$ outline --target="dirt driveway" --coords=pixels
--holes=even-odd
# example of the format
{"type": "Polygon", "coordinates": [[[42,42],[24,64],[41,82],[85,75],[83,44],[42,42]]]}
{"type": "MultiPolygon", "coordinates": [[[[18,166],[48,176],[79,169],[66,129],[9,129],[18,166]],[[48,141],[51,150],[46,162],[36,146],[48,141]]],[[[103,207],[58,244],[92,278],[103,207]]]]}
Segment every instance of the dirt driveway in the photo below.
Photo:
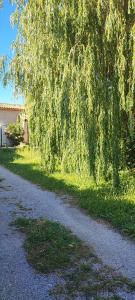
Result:
{"type": "MultiPolygon", "coordinates": [[[[49,295],[49,290],[60,280],[57,275],[53,274],[48,276],[38,274],[28,265],[23,248],[24,235],[18,232],[8,224],[17,216],[23,216],[35,218],[46,217],[52,220],[58,221],[72,230],[76,235],[91,247],[91,245],[97,256],[102,259],[103,263],[112,267],[120,272],[129,279],[135,279],[135,243],[123,237],[117,232],[109,227],[105,224],[98,222],[87,216],[77,208],[71,206],[69,201],[64,201],[54,193],[42,190],[35,185],[14,174],[2,167],[0,167],[0,177],[4,179],[0,183],[0,299],[7,300],[15,299],[19,300],[35,299],[44,300],[52,299],[49,295]]],[[[125,299],[135,299],[135,294],[131,297],[125,299]]]]}

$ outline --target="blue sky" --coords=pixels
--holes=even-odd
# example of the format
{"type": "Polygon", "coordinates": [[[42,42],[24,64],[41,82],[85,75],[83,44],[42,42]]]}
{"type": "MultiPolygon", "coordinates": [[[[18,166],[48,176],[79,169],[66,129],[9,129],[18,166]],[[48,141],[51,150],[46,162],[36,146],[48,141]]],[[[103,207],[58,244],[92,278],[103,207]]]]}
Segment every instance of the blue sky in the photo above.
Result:
{"type": "MultiPolygon", "coordinates": [[[[11,5],[9,0],[3,0],[3,6],[1,10],[0,8],[0,56],[6,55],[9,57],[13,56],[12,55],[11,48],[11,43],[15,40],[16,36],[16,29],[13,29],[10,24],[10,16],[15,9],[15,7],[11,5]]],[[[0,103],[17,103],[22,104],[23,102],[23,100],[20,96],[17,100],[13,94],[13,87],[10,85],[4,88],[1,82],[0,83],[0,103]]]]}

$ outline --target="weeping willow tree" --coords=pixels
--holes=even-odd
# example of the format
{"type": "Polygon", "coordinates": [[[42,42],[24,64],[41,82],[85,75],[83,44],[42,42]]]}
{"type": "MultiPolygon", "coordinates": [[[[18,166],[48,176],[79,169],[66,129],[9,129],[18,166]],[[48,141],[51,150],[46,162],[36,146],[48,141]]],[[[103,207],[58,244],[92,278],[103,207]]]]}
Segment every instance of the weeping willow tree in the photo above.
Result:
{"type": "Polygon", "coordinates": [[[18,36],[14,46],[15,54],[10,66],[10,73],[17,91],[22,93],[25,97],[29,115],[31,145],[38,147],[41,153],[43,166],[49,171],[53,171],[59,167],[63,170],[69,172],[84,172],[92,175],[98,181],[102,175],[106,180],[111,173],[114,186],[119,185],[119,172],[124,160],[124,142],[122,137],[123,125],[123,112],[128,117],[128,132],[132,139],[134,132],[134,121],[133,117],[135,94],[135,4],[134,0],[28,0],[16,1],[16,10],[11,20],[18,26],[18,36]]]}

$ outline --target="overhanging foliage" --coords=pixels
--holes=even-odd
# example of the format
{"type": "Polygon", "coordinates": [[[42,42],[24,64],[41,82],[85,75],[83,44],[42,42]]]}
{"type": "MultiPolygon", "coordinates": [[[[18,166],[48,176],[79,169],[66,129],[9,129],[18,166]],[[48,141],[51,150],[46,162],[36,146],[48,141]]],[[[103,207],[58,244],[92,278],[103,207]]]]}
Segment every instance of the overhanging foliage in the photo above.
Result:
{"type": "Polygon", "coordinates": [[[91,173],[97,180],[102,174],[106,178],[112,173],[114,185],[119,185],[119,170],[123,163],[124,159],[123,118],[123,111],[127,117],[127,130],[130,140],[134,134],[134,120],[133,116],[135,92],[135,25],[134,21],[135,5],[135,0],[41,0],[31,0],[27,1],[13,1],[18,5],[13,17],[13,21],[18,24],[18,36],[15,46],[16,53],[11,64],[11,74],[17,89],[25,95],[29,112],[31,137],[31,143],[40,148],[44,167],[50,171],[54,170],[60,165],[62,169],[69,172],[74,171],[91,173]]]}

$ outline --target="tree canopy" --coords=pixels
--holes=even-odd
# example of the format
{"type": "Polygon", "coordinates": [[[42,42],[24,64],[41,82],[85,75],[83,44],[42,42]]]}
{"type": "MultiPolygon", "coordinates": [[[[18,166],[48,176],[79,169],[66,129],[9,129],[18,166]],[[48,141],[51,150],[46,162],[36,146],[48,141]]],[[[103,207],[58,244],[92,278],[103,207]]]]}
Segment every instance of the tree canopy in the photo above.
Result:
{"type": "Polygon", "coordinates": [[[133,140],[135,128],[134,117],[135,103],[135,0],[28,0],[15,0],[16,8],[12,20],[18,27],[18,36],[14,44],[15,54],[10,66],[10,74],[17,90],[25,96],[29,115],[31,144],[39,148],[41,153],[43,166],[49,171],[53,171],[59,167],[64,170],[70,172],[84,172],[93,175],[96,181],[103,175],[106,179],[111,175],[115,186],[119,184],[119,170],[124,166],[125,156],[125,129],[129,139],[133,140]]]}

